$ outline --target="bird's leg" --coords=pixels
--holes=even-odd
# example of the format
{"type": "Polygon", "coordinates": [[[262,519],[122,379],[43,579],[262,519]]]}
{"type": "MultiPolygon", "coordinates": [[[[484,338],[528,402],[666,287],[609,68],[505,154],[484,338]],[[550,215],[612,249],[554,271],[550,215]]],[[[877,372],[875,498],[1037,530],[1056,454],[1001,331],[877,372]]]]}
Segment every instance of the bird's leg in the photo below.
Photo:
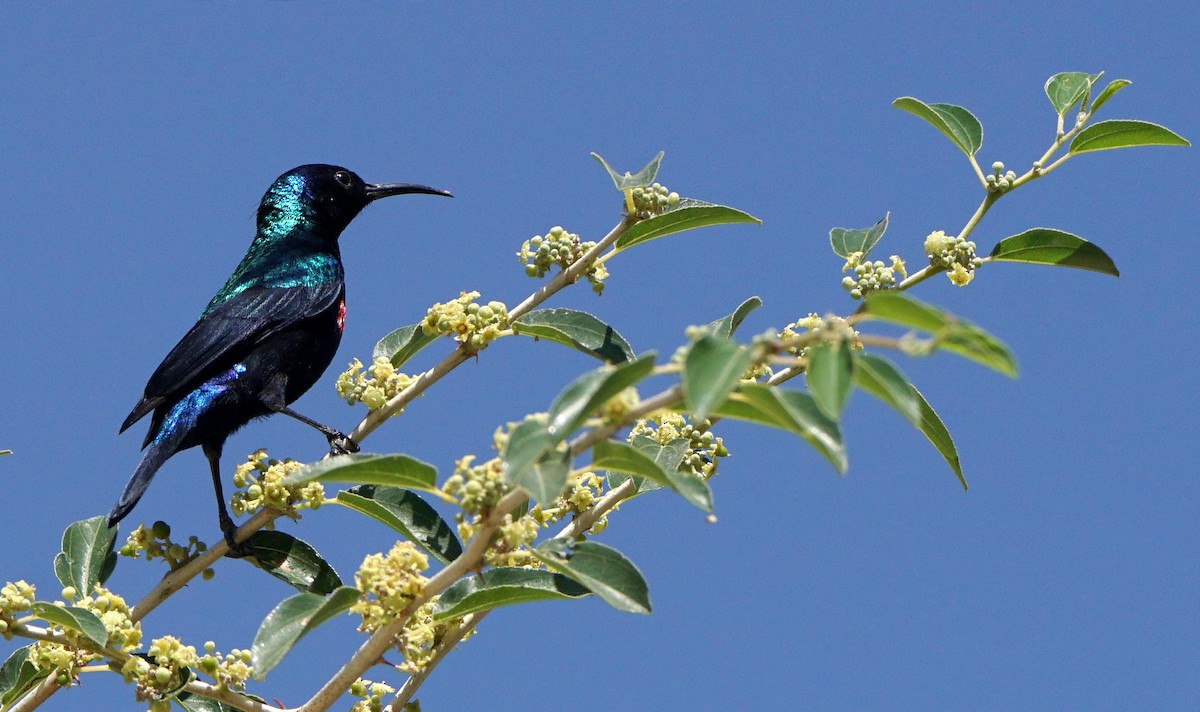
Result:
{"type": "Polygon", "coordinates": [[[252,553],[251,548],[247,542],[238,543],[234,537],[237,527],[228,513],[224,499],[220,470],[221,447],[206,445],[202,449],[209,463],[219,510],[219,524],[224,538],[229,547],[229,551],[226,555],[232,558],[242,558],[252,553]]]}
{"type": "Polygon", "coordinates": [[[260,399],[267,408],[274,412],[291,417],[316,429],[324,434],[329,443],[331,455],[341,455],[359,452],[359,446],[348,436],[342,432],[318,422],[291,409],[283,398],[283,380],[275,380],[268,389],[261,394],[260,399]]]}

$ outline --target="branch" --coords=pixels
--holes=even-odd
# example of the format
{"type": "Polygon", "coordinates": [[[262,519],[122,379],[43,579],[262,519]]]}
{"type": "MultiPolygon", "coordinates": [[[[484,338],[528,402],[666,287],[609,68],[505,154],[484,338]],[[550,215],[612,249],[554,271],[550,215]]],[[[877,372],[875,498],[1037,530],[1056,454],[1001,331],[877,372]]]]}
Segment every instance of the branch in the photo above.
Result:
{"type": "MultiPolygon", "coordinates": [[[[465,574],[478,570],[482,565],[485,554],[494,536],[508,514],[528,501],[528,495],[519,490],[513,490],[503,497],[481,521],[462,554],[427,581],[420,595],[413,599],[392,622],[376,631],[359,648],[345,665],[340,669],[306,702],[299,708],[297,712],[323,712],[357,679],[379,659],[394,644],[394,640],[417,609],[442,592],[465,574]]],[[[571,442],[569,449],[573,455],[582,452],[598,441],[606,438],[626,424],[655,411],[672,406],[682,400],[682,387],[676,385],[659,394],[643,401],[626,413],[621,422],[605,424],[590,430],[571,442]]]]}
{"type": "Polygon", "coordinates": [[[470,614],[461,619],[459,623],[447,630],[438,644],[437,649],[425,668],[411,675],[398,692],[396,696],[388,706],[384,708],[383,712],[401,712],[428,676],[447,654],[488,615],[489,611],[483,611],[476,614],[470,614]]]}
{"type": "MultiPolygon", "coordinates": [[[[228,545],[222,538],[211,547],[181,567],[166,574],[155,587],[140,600],[130,611],[130,620],[137,623],[174,593],[225,555],[228,551],[228,545]]],[[[283,514],[277,510],[262,509],[238,528],[234,539],[240,543],[283,514]]]]}
{"type": "MultiPolygon", "coordinates": [[[[430,370],[420,375],[406,389],[392,397],[381,407],[370,412],[349,435],[350,439],[358,443],[444,376],[476,353],[464,345],[460,345],[455,350],[430,370]]],[[[566,270],[558,273],[548,282],[515,307],[509,311],[509,324],[530,311],[566,286],[573,283],[589,269],[601,253],[608,249],[635,221],[627,216],[619,223],[599,242],[566,270]]]]}
{"type": "Polygon", "coordinates": [[[51,675],[41,682],[37,686],[33,691],[22,698],[14,705],[9,710],[9,712],[27,712],[35,709],[61,688],[56,681],[56,675],[51,675]]]}

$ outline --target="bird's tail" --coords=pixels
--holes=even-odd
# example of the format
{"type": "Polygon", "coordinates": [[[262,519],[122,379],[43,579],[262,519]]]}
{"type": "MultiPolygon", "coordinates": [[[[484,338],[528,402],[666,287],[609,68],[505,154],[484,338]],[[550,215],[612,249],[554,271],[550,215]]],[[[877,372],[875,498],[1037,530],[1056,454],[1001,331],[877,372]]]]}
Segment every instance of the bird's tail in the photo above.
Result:
{"type": "Polygon", "coordinates": [[[159,469],[168,459],[178,451],[182,437],[158,438],[150,442],[132,476],[126,485],[116,504],[108,515],[107,524],[112,527],[122,520],[135,506],[159,469]]]}

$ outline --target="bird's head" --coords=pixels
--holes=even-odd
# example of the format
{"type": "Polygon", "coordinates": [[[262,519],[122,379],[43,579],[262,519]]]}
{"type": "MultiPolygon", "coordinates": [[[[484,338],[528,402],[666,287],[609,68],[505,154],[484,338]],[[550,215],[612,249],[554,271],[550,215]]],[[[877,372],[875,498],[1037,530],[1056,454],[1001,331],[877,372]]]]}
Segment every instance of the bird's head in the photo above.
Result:
{"type": "Polygon", "coordinates": [[[280,176],[272,185],[262,199],[257,217],[259,229],[263,231],[286,234],[299,227],[324,235],[335,240],[350,222],[371,202],[389,196],[415,193],[450,196],[449,192],[418,184],[368,184],[352,171],[341,167],[323,164],[310,164],[297,167],[280,176]]]}

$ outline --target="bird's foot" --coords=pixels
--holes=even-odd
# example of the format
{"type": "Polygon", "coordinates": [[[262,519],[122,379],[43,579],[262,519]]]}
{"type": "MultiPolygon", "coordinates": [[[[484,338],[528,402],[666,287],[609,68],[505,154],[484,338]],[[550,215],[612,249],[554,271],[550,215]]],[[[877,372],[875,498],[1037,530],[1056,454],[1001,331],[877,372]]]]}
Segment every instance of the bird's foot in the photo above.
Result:
{"type": "Polygon", "coordinates": [[[358,444],[353,441],[350,437],[342,433],[338,432],[328,438],[330,446],[330,456],[346,455],[356,453],[360,451],[358,444]]]}
{"type": "Polygon", "coordinates": [[[253,549],[247,541],[241,542],[236,542],[235,535],[238,526],[230,519],[224,518],[221,522],[221,528],[225,542],[226,542],[230,550],[224,556],[231,558],[238,559],[253,555],[253,549]]]}

